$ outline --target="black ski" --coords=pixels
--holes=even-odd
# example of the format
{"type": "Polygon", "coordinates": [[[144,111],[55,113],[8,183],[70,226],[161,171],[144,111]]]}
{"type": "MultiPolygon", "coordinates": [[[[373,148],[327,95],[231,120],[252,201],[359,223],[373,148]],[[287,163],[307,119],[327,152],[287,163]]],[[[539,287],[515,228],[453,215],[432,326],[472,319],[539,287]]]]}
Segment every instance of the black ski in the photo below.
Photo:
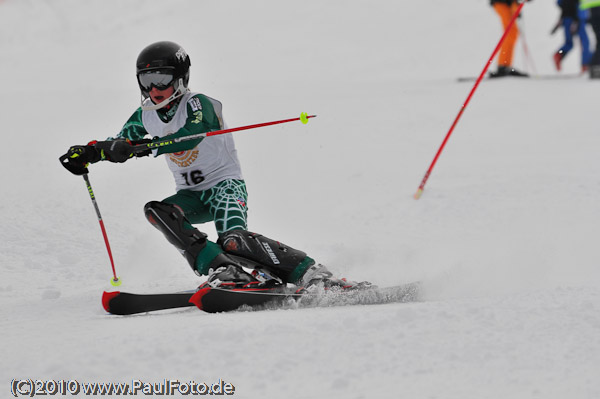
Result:
{"type": "Polygon", "coordinates": [[[253,289],[235,289],[204,287],[197,291],[190,300],[201,310],[211,313],[239,310],[255,310],[289,308],[322,307],[358,305],[368,305],[401,302],[413,302],[418,300],[420,283],[410,283],[398,286],[381,288],[374,286],[365,288],[340,290],[333,289],[314,292],[297,292],[295,288],[253,289]]]}
{"type": "Polygon", "coordinates": [[[164,294],[135,294],[116,291],[114,292],[104,292],[102,298],[102,303],[105,310],[109,313],[117,315],[128,315],[153,311],[194,306],[189,300],[195,292],[172,293],[164,294]]]}
{"type": "Polygon", "coordinates": [[[282,287],[263,289],[248,288],[244,289],[221,289],[208,287],[192,292],[154,294],[136,294],[117,291],[103,293],[102,302],[104,309],[109,313],[117,315],[127,315],[162,310],[196,306],[210,313],[235,310],[242,306],[257,306],[269,302],[274,302],[278,299],[298,299],[301,294],[295,294],[293,290],[282,287]],[[192,297],[200,298],[196,294],[200,292],[205,295],[209,289],[213,292],[205,298],[207,304],[205,308],[201,308],[197,303],[191,301],[192,297]],[[226,293],[241,292],[252,293],[261,292],[261,296],[249,295],[231,297],[226,293]],[[220,294],[223,290],[226,294],[220,294]]]}
{"type": "Polygon", "coordinates": [[[232,289],[228,288],[214,288],[208,286],[200,288],[189,300],[200,309],[206,312],[211,313],[233,311],[243,307],[255,308],[269,304],[271,307],[280,307],[286,302],[300,300],[305,294],[301,293],[297,293],[295,288],[280,287],[267,289],[253,288],[232,289]]]}
{"type": "Polygon", "coordinates": [[[420,283],[410,283],[398,286],[381,288],[374,286],[358,289],[350,289],[340,290],[332,289],[313,292],[298,292],[296,288],[284,286],[272,288],[242,288],[236,289],[205,286],[194,292],[188,292],[164,294],[135,294],[116,291],[103,293],[102,302],[105,310],[111,314],[126,315],[169,309],[188,307],[196,305],[200,309],[209,313],[226,312],[238,310],[256,310],[290,308],[322,307],[360,305],[367,305],[404,302],[413,302],[419,300],[420,283]]]}
{"type": "MultiPolygon", "coordinates": [[[[580,73],[573,73],[571,74],[563,74],[541,75],[531,75],[527,77],[519,76],[508,76],[496,77],[486,76],[481,80],[495,80],[500,81],[504,78],[528,79],[537,80],[552,80],[573,79],[585,76],[580,73]]],[[[472,76],[467,76],[463,77],[458,77],[457,80],[459,82],[473,82],[477,81],[478,77],[472,76]]]]}

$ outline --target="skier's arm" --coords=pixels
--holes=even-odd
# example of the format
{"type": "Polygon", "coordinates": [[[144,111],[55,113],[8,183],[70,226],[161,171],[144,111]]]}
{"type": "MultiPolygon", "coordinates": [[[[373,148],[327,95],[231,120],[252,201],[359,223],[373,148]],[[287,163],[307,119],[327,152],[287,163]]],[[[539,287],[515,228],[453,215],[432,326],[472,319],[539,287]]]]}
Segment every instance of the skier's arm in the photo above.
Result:
{"type": "MultiPolygon", "coordinates": [[[[150,151],[134,154],[133,149],[133,145],[150,142],[151,140],[143,138],[148,134],[143,125],[142,118],[142,110],[140,106],[132,115],[115,138],[109,138],[105,141],[94,141],[89,143],[97,153],[94,158],[97,160],[106,160],[111,162],[122,163],[135,156],[139,157],[149,155],[150,151]]],[[[94,150],[88,149],[92,152],[94,150]]]]}
{"type": "MultiPolygon", "coordinates": [[[[113,162],[124,162],[134,156],[132,145],[140,144],[151,140],[143,138],[148,134],[143,125],[141,117],[141,108],[138,108],[129,119],[115,138],[110,138],[105,141],[92,141],[85,145],[79,145],[71,146],[65,155],[61,159],[61,163],[74,174],[84,174],[89,164],[98,162],[102,160],[107,160],[113,162]]],[[[149,152],[134,154],[139,157],[149,155],[150,151],[149,152]]]]}
{"type": "Polygon", "coordinates": [[[148,134],[143,124],[142,119],[142,111],[141,107],[134,112],[125,124],[119,133],[116,137],[116,139],[123,139],[128,140],[131,142],[135,142],[142,141],[148,134]]]}

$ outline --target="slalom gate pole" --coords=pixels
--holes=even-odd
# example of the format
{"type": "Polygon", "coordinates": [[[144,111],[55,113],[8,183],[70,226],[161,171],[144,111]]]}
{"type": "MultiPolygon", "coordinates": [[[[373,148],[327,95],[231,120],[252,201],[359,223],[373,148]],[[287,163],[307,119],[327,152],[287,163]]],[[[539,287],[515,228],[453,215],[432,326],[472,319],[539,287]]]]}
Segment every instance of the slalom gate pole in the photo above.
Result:
{"type": "Polygon", "coordinates": [[[111,250],[106,231],[100,212],[99,208],[97,204],[93,190],[87,173],[83,174],[83,175],[87,188],[89,194],[95,209],[101,229],[111,264],[112,268],[113,276],[110,283],[114,286],[118,286],[121,285],[121,280],[116,276],[115,266],[111,250]]]}
{"type": "Polygon", "coordinates": [[[305,113],[301,113],[301,117],[256,124],[221,130],[202,133],[170,139],[168,138],[162,140],[154,141],[150,143],[141,144],[133,146],[133,153],[139,153],[151,149],[156,149],[168,145],[190,140],[192,140],[239,131],[285,123],[296,121],[300,121],[304,124],[308,123],[308,119],[316,117],[316,115],[308,115],[305,113]]]}
{"type": "Polygon", "coordinates": [[[457,115],[445,137],[434,158],[425,174],[417,191],[414,195],[414,198],[418,200],[422,194],[426,183],[431,174],[434,167],[449,138],[472,97],[493,61],[501,46],[520,13],[525,3],[526,2],[522,2],[517,9],[490,57],[479,76],[457,115]]]}
{"type": "Polygon", "coordinates": [[[529,47],[527,43],[525,32],[525,25],[522,20],[520,24],[517,20],[517,25],[520,33],[521,39],[521,43],[524,55],[524,60],[525,58],[526,65],[530,65],[534,76],[538,75],[536,67],[530,52],[529,47]]]}

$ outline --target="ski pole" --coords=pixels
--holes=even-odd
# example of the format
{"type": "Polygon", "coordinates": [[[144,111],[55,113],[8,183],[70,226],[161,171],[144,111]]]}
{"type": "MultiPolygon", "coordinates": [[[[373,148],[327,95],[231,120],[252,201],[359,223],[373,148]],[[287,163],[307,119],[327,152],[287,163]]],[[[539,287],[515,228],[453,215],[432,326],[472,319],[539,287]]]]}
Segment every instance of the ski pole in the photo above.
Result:
{"type": "Polygon", "coordinates": [[[495,56],[496,55],[522,9],[525,3],[526,2],[522,2],[517,9],[504,32],[501,38],[479,76],[457,115],[445,137],[434,158],[425,174],[417,191],[414,195],[414,199],[419,199],[423,192],[426,183],[435,165],[449,138],[476,90],[486,73],[495,56]]]}
{"type": "Polygon", "coordinates": [[[121,280],[117,277],[113,258],[105,227],[100,212],[99,208],[97,204],[93,190],[87,173],[84,173],[83,175],[87,188],[89,194],[95,209],[101,229],[111,264],[112,267],[113,277],[111,280],[111,285],[116,286],[121,285],[121,280]]]}
{"type": "Polygon", "coordinates": [[[301,113],[301,117],[256,124],[220,130],[174,138],[167,138],[143,144],[133,146],[133,152],[137,154],[144,151],[155,149],[165,146],[185,141],[194,140],[202,138],[245,130],[268,126],[296,121],[300,121],[305,124],[308,123],[308,119],[316,117],[316,115],[308,115],[305,113],[301,113]]]}
{"type": "Polygon", "coordinates": [[[525,62],[527,66],[531,66],[532,71],[534,75],[538,75],[537,70],[528,46],[525,33],[525,25],[522,20],[520,24],[517,20],[517,26],[518,26],[521,38],[521,43],[524,55],[525,62]]]}

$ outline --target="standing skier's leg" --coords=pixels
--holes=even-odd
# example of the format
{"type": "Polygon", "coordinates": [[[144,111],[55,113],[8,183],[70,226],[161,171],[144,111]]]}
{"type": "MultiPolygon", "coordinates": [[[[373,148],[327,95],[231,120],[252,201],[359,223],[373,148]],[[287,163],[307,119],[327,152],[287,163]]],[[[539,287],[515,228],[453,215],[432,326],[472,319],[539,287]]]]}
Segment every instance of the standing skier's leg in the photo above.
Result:
{"type": "Polygon", "coordinates": [[[586,72],[589,68],[593,54],[590,48],[590,42],[589,37],[587,33],[586,27],[589,16],[588,12],[583,10],[579,10],[578,14],[578,18],[577,33],[580,39],[580,43],[582,50],[582,59],[581,57],[582,72],[586,72]]]}
{"type": "Polygon", "coordinates": [[[564,33],[565,41],[563,45],[553,56],[553,60],[556,68],[559,72],[561,69],[561,63],[562,61],[572,49],[574,47],[573,34],[571,27],[573,26],[574,22],[573,18],[569,17],[564,17],[562,20],[563,29],[564,33]]]}
{"type": "MultiPolygon", "coordinates": [[[[491,72],[490,77],[516,76],[526,76],[526,74],[518,71],[512,67],[514,48],[519,35],[518,27],[515,23],[509,31],[500,49],[498,57],[498,67],[497,71],[491,72]]],[[[516,3],[510,5],[502,3],[494,3],[493,7],[500,18],[504,30],[506,30],[518,8],[516,3]]]]}
{"type": "Polygon", "coordinates": [[[594,32],[596,45],[594,53],[591,60],[590,69],[590,78],[595,79],[600,78],[600,6],[598,6],[590,9],[590,23],[594,32]]]}

